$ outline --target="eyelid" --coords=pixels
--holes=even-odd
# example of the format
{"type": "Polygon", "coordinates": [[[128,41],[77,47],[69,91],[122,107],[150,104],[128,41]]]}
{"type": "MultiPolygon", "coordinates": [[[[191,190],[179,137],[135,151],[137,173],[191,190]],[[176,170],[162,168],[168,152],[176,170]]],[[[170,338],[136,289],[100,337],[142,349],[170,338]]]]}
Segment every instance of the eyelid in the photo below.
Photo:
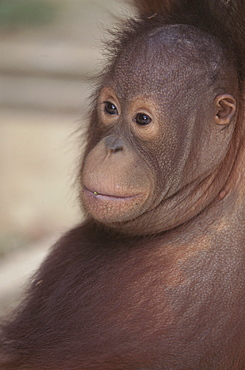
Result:
{"type": "Polygon", "coordinates": [[[113,104],[118,105],[117,102],[117,100],[112,97],[108,97],[104,99],[103,98],[103,103],[104,103],[108,102],[113,104]]]}
{"type": "Polygon", "coordinates": [[[151,114],[147,112],[147,114],[145,111],[139,110],[141,111],[137,111],[134,115],[134,119],[132,120],[135,120],[138,115],[143,115],[149,117],[152,121],[153,119],[151,114]]]}
{"type": "Polygon", "coordinates": [[[114,104],[114,102],[108,99],[107,99],[100,104],[103,104],[110,103],[115,105],[117,104],[114,104]]]}
{"type": "Polygon", "coordinates": [[[143,111],[139,111],[135,113],[135,117],[138,115],[143,115],[148,116],[151,120],[152,118],[152,116],[150,114],[143,111]]]}

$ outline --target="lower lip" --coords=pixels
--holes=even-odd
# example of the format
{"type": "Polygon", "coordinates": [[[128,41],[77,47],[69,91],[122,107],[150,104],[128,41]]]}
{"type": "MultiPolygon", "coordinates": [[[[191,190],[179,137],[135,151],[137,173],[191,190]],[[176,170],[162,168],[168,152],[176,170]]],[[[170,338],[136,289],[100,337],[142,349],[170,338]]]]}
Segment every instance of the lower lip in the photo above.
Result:
{"type": "Polygon", "coordinates": [[[122,196],[103,194],[99,193],[95,191],[94,192],[88,189],[84,186],[83,189],[83,193],[90,197],[91,197],[94,199],[105,201],[120,201],[131,200],[139,196],[141,194],[137,194],[130,196],[122,196]]]}

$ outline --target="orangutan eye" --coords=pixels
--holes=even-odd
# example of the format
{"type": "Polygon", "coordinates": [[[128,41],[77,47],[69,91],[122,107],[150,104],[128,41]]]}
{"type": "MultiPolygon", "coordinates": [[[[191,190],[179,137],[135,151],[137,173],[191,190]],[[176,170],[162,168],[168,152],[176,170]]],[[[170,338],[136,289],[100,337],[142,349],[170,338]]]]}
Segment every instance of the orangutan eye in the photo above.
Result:
{"type": "Polygon", "coordinates": [[[118,113],[118,111],[116,107],[113,103],[109,101],[105,101],[104,105],[105,103],[104,108],[106,113],[112,115],[117,115],[118,113]]]}
{"type": "Polygon", "coordinates": [[[134,120],[137,124],[142,126],[150,124],[152,121],[152,119],[146,114],[142,113],[138,113],[134,119],[134,120]]]}

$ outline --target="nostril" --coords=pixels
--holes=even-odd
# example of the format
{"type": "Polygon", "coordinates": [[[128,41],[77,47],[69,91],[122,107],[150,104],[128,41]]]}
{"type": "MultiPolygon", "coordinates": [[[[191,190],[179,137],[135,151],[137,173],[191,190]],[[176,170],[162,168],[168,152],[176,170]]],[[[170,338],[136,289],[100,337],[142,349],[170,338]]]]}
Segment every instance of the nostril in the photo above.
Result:
{"type": "Polygon", "coordinates": [[[107,150],[108,150],[113,153],[115,153],[123,150],[123,140],[122,142],[121,138],[116,137],[113,135],[111,135],[105,138],[105,143],[107,150]]]}
{"type": "Polygon", "coordinates": [[[123,147],[118,145],[118,146],[113,147],[109,148],[113,153],[115,153],[119,151],[122,151],[123,149],[123,147]]]}

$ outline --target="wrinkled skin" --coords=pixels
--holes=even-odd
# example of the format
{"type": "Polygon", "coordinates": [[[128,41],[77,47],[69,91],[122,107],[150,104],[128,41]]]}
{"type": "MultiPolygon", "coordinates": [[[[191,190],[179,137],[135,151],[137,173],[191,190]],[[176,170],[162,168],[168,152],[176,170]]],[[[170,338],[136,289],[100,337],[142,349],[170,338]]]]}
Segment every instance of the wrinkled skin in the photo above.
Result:
{"type": "Polygon", "coordinates": [[[85,223],[72,230],[60,240],[37,274],[24,305],[3,332],[2,369],[111,370],[243,370],[245,366],[245,254],[244,250],[245,242],[244,219],[245,215],[244,130],[237,84],[237,77],[230,63],[226,63],[222,50],[216,41],[190,27],[164,27],[154,34],[145,36],[143,49],[137,39],[130,42],[104,76],[92,114],[87,147],[80,175],[82,204],[88,215],[85,223]],[[182,34],[181,44],[177,42],[182,34]]]}
{"type": "MultiPolygon", "coordinates": [[[[176,226],[192,217],[209,204],[218,194],[226,183],[229,173],[227,169],[234,161],[233,154],[227,159],[225,168],[220,168],[224,159],[229,153],[229,147],[235,125],[237,88],[233,77],[226,78],[227,91],[223,86],[224,78],[221,73],[222,85],[211,84],[212,75],[217,74],[217,68],[224,68],[221,58],[214,53],[213,45],[206,44],[206,51],[210,56],[209,62],[203,59],[203,51],[197,50],[195,30],[189,28],[185,40],[177,41],[180,33],[186,34],[186,26],[172,26],[151,36],[146,42],[144,50],[134,45],[130,45],[103,82],[96,106],[98,121],[97,129],[102,130],[100,140],[85,157],[85,163],[82,172],[82,200],[86,210],[96,219],[126,233],[147,234],[165,230],[176,226]],[[143,114],[150,119],[150,123],[137,123],[143,114]],[[196,84],[201,80],[204,85],[199,87],[199,95],[196,94],[196,84]],[[194,54],[195,58],[190,62],[188,52],[194,54]],[[131,67],[127,75],[127,64],[131,67]],[[112,106],[115,110],[107,112],[112,106]],[[133,60],[129,60],[131,54],[133,60]]],[[[230,75],[230,69],[227,65],[226,69],[230,75]]]]}

